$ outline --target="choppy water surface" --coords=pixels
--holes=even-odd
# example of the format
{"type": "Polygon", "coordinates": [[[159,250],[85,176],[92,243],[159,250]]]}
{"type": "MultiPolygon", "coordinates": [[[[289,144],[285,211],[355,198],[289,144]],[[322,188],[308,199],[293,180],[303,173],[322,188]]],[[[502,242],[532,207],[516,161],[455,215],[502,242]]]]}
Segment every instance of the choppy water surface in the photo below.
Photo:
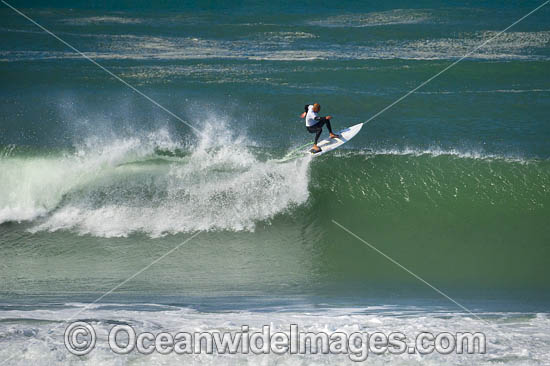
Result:
{"type": "MultiPolygon", "coordinates": [[[[368,359],[375,364],[545,364],[549,357],[548,266],[550,235],[550,127],[548,117],[550,89],[550,8],[545,7],[373,121],[345,148],[319,158],[279,159],[311,138],[298,117],[305,103],[319,101],[337,129],[362,122],[540,4],[536,3],[407,3],[375,5],[346,3],[329,5],[263,4],[177,6],[159,9],[69,9],[65,6],[22,9],[33,18],[196,127],[201,134],[177,121],[4,6],[0,10],[0,96],[0,355],[12,364],[78,362],[63,349],[60,322],[200,230],[201,234],[81,315],[106,332],[112,321],[123,321],[150,331],[162,329],[238,329],[243,323],[256,327],[272,323],[282,328],[295,321],[314,330],[444,330],[485,331],[489,337],[487,355],[409,356],[368,359]],[[333,224],[334,219],[467,307],[480,313],[486,324],[468,314],[333,224]]],[[[346,357],[237,356],[226,358],[116,357],[103,348],[82,361],[91,364],[261,362],[290,364],[347,362],[346,357]]]]}

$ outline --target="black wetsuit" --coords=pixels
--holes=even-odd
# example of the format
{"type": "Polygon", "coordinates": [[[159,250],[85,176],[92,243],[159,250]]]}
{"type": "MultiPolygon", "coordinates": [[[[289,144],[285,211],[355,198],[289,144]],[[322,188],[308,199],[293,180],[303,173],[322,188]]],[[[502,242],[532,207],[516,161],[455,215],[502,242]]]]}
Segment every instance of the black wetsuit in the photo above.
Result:
{"type": "MultiPolygon", "coordinates": [[[[322,132],[322,127],[326,124],[327,127],[330,133],[333,133],[331,127],[330,121],[324,117],[316,117],[315,120],[318,121],[315,125],[311,126],[306,126],[306,129],[311,133],[316,133],[315,140],[314,144],[316,145],[320,136],[322,132]]],[[[310,105],[308,104],[304,106],[306,114],[310,105]]]]}

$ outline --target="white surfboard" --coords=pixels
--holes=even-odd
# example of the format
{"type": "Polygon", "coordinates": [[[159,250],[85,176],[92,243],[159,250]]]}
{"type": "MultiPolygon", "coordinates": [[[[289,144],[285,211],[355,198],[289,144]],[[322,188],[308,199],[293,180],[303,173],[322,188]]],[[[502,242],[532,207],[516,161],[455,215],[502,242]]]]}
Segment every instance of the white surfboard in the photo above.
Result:
{"type": "Polygon", "coordinates": [[[360,123],[347,128],[337,133],[341,137],[333,139],[328,138],[318,142],[317,146],[321,148],[322,151],[315,153],[311,152],[310,148],[308,148],[307,153],[316,156],[321,155],[325,153],[333,150],[341,146],[353,138],[361,129],[364,123],[360,123]]]}

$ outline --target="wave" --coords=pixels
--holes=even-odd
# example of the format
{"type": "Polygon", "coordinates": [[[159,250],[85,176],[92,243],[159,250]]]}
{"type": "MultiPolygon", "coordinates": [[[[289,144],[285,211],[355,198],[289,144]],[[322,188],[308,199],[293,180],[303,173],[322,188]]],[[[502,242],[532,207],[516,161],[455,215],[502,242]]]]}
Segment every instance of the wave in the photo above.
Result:
{"type": "MultiPolygon", "coordinates": [[[[447,211],[464,214],[464,210],[496,210],[511,212],[538,212],[544,216],[550,207],[550,160],[527,159],[515,156],[496,155],[473,151],[426,149],[381,149],[372,151],[358,151],[336,155],[333,159],[339,159],[340,188],[335,190],[336,198],[344,202],[352,202],[370,212],[381,212],[398,214],[406,207],[430,207],[436,217],[443,207],[447,211]]],[[[328,177],[313,178],[321,184],[330,184],[328,177]]]]}
{"type": "Polygon", "coordinates": [[[227,128],[218,122],[217,126],[207,125],[204,132],[209,136],[225,136],[199,140],[195,146],[180,146],[162,131],[146,136],[101,141],[90,139],[75,152],[58,155],[21,157],[14,155],[0,159],[0,168],[3,178],[0,183],[0,189],[7,193],[0,198],[0,222],[15,221],[33,221],[32,232],[43,231],[71,230],[78,233],[106,237],[126,236],[135,232],[142,232],[154,237],[172,233],[200,230],[254,230],[256,222],[269,219],[295,205],[300,205],[308,199],[308,160],[303,160],[280,164],[272,160],[261,160],[247,148],[243,140],[227,136],[227,128]],[[187,152],[180,156],[167,156],[158,151],[173,151],[177,146],[187,152]]]}
{"type": "MultiPolygon", "coordinates": [[[[89,139],[73,153],[21,156],[13,152],[13,147],[0,158],[0,189],[7,194],[0,196],[0,222],[32,222],[31,232],[66,230],[103,237],[118,237],[140,232],[153,237],[197,230],[253,231],[258,223],[271,220],[277,215],[291,214],[296,209],[313,210],[329,192],[342,202],[353,201],[359,211],[398,210],[404,205],[415,203],[431,206],[434,210],[451,205],[469,207],[499,207],[517,210],[547,210],[550,206],[550,161],[469,151],[432,149],[413,149],[342,150],[324,158],[316,159],[310,172],[310,159],[297,159],[281,163],[264,155],[243,138],[221,137],[199,139],[195,145],[185,146],[173,140],[167,132],[161,130],[146,136],[105,140],[89,139]]],[[[223,136],[227,129],[222,126],[207,125],[204,132],[209,136],[223,136]]]]}

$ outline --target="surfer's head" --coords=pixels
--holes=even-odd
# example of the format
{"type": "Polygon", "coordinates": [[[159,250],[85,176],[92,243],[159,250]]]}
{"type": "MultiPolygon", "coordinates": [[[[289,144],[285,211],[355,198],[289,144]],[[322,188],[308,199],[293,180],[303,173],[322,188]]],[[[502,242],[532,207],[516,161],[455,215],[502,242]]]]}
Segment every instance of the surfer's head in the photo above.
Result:
{"type": "Polygon", "coordinates": [[[313,111],[317,113],[318,112],[319,112],[321,108],[320,104],[316,103],[313,106],[313,111]]]}

